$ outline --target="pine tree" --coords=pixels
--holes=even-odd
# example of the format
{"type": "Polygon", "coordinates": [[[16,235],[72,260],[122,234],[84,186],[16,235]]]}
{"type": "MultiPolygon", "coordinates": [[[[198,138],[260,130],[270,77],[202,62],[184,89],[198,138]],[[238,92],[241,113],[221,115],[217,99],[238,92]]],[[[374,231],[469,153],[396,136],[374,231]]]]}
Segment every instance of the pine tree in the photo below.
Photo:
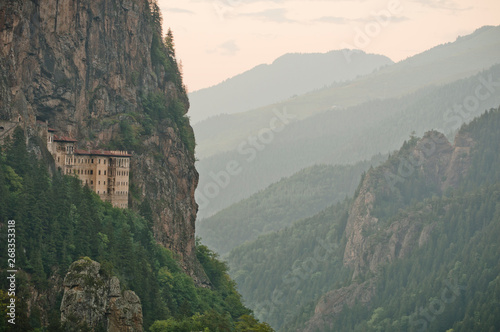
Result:
{"type": "Polygon", "coordinates": [[[167,49],[167,53],[170,58],[175,59],[175,47],[173,34],[171,28],[169,28],[165,37],[165,45],[167,49]]]}

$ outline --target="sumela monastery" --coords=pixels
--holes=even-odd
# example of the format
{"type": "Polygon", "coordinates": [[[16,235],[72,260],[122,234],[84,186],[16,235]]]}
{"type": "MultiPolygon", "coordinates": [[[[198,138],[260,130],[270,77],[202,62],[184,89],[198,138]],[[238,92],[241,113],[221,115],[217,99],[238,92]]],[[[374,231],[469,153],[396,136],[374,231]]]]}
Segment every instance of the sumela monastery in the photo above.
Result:
{"type": "MultiPolygon", "coordinates": [[[[130,162],[131,155],[126,151],[82,150],[75,147],[77,141],[71,137],[61,136],[56,134],[57,131],[49,127],[47,122],[37,121],[37,127],[39,136],[46,139],[48,151],[52,154],[55,162],[56,168],[60,169],[62,174],[77,176],[81,181],[83,185],[87,185],[100,196],[103,201],[108,201],[115,207],[124,208],[128,207],[129,178],[130,162]]],[[[0,139],[2,139],[13,131],[13,129],[21,122],[20,118],[18,122],[0,121],[0,139]]]]}

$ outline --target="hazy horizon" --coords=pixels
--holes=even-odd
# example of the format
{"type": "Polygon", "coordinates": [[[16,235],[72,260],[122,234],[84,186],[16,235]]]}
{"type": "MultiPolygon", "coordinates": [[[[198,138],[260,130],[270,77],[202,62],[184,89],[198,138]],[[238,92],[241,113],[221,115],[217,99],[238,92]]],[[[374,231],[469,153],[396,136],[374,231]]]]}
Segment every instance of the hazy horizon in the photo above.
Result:
{"type": "Polygon", "coordinates": [[[468,0],[416,0],[412,1],[394,0],[335,1],[312,0],[308,1],[285,0],[266,2],[255,0],[213,0],[207,1],[189,0],[180,4],[171,0],[158,0],[163,14],[165,31],[170,27],[174,33],[178,60],[182,60],[184,71],[184,80],[190,92],[214,85],[263,63],[271,63],[277,58],[287,53],[323,53],[344,48],[356,48],[366,52],[384,55],[397,62],[443,43],[451,42],[461,35],[466,35],[485,25],[499,25],[496,13],[500,12],[500,2],[489,0],[474,1],[468,0]],[[360,30],[369,38],[360,37],[360,30]]]}

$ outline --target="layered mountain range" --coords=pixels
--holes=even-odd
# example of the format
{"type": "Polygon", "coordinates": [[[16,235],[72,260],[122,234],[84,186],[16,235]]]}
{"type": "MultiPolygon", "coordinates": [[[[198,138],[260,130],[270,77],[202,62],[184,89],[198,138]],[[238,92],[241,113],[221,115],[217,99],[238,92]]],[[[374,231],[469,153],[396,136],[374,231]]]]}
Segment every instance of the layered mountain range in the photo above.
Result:
{"type": "Polygon", "coordinates": [[[197,168],[200,174],[200,181],[196,194],[199,201],[207,197],[210,204],[200,204],[199,218],[206,218],[240,200],[248,197],[285,176],[290,176],[301,169],[318,163],[343,164],[370,159],[373,155],[397,149],[412,131],[421,136],[428,130],[437,129],[448,135],[484,110],[498,105],[498,64],[500,46],[498,42],[500,27],[483,27],[470,35],[457,38],[454,42],[438,46],[395,64],[384,67],[375,72],[344,83],[308,93],[260,108],[241,113],[220,116],[198,123],[194,127],[198,141],[197,152],[197,168]],[[225,186],[219,186],[218,196],[213,194],[212,183],[216,183],[211,175],[223,171],[231,160],[236,160],[243,170],[225,186]],[[480,88],[487,98],[465,99],[470,95],[474,97],[475,90],[480,88]],[[278,130],[272,130],[274,124],[278,130]]]}
{"type": "Polygon", "coordinates": [[[283,331],[417,331],[423,329],[465,331],[476,328],[495,329],[500,323],[482,304],[495,303],[498,290],[498,249],[491,235],[500,232],[499,206],[498,137],[499,110],[495,108],[460,129],[452,144],[441,132],[429,131],[422,138],[412,137],[380,166],[369,169],[363,176],[353,198],[334,204],[314,216],[300,220],[277,232],[262,235],[255,240],[233,249],[228,256],[231,272],[249,306],[276,329],[283,331]],[[426,317],[425,309],[430,310],[426,317]]]}

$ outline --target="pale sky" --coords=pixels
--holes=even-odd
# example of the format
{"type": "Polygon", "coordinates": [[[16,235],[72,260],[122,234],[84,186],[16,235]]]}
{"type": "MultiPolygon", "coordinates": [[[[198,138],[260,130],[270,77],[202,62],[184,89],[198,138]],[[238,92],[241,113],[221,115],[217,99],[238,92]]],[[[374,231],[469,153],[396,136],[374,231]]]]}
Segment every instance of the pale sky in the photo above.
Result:
{"type": "Polygon", "coordinates": [[[164,33],[170,27],[174,34],[177,59],[183,62],[184,81],[190,92],[211,86],[263,63],[270,63],[283,54],[296,52],[303,53],[325,52],[346,48],[357,48],[369,53],[384,54],[396,62],[440,44],[453,41],[460,35],[465,35],[484,25],[499,25],[500,0],[293,0],[182,0],[157,0],[164,18],[164,33]]]}

